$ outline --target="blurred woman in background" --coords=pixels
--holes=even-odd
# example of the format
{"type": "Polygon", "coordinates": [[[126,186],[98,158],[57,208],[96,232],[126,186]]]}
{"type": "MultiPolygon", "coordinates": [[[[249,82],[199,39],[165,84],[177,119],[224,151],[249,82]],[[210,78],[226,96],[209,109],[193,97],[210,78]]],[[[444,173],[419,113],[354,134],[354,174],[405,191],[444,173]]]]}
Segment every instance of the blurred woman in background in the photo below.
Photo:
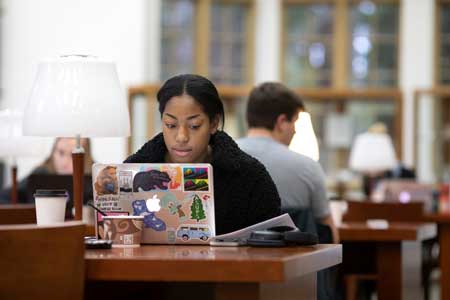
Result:
{"type": "MultiPolygon", "coordinates": [[[[56,175],[71,175],[73,171],[72,158],[72,152],[76,146],[76,140],[73,138],[57,138],[53,145],[51,153],[46,159],[31,172],[29,176],[22,180],[18,184],[18,203],[26,203],[33,202],[33,199],[29,199],[27,189],[28,177],[32,175],[41,174],[45,175],[49,174],[56,175]]],[[[91,152],[90,139],[81,139],[81,146],[85,149],[84,171],[87,175],[91,174],[91,169],[93,162],[91,152]]],[[[0,191],[0,203],[10,203],[11,199],[11,186],[0,191]]]]}

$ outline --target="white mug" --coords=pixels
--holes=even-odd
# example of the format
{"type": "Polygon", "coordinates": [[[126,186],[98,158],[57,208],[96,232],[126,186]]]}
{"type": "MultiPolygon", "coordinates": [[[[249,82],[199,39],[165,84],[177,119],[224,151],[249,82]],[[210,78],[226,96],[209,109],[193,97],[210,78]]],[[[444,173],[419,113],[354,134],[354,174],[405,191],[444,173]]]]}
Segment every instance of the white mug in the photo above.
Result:
{"type": "Polygon", "coordinates": [[[65,216],[66,204],[68,200],[69,196],[67,190],[36,190],[36,193],[34,195],[35,201],[36,215],[37,225],[49,225],[64,222],[65,216]]]}

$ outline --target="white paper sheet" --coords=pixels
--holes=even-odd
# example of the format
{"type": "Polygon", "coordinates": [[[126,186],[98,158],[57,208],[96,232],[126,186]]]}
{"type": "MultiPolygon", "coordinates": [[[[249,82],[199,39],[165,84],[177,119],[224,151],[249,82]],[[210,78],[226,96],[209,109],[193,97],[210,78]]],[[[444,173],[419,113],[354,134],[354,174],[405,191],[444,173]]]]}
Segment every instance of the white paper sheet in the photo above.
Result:
{"type": "Polygon", "coordinates": [[[288,213],[276,217],[256,224],[250,226],[236,231],[225,234],[219,235],[212,238],[212,242],[216,239],[248,239],[253,231],[261,230],[265,230],[271,227],[278,226],[289,226],[295,228],[297,228],[288,213]]]}

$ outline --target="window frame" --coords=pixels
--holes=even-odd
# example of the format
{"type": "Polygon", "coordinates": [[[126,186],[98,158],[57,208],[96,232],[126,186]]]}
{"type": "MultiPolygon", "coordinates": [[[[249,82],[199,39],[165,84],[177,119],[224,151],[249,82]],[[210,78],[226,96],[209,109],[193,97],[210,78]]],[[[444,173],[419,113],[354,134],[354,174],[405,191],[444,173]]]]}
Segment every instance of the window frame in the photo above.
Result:
{"type": "MultiPolygon", "coordinates": [[[[375,99],[382,99],[379,101],[393,101],[395,109],[394,114],[398,116],[402,116],[403,108],[402,94],[400,90],[396,89],[361,89],[357,90],[353,89],[307,89],[297,88],[293,91],[301,97],[311,101],[324,102],[329,101],[345,103],[351,101],[348,99],[356,98],[360,101],[372,101],[375,99]]],[[[149,84],[129,87],[128,92],[128,104],[131,121],[133,118],[133,109],[132,111],[133,101],[139,96],[144,96],[147,103],[148,111],[153,111],[157,110],[156,95],[161,85],[160,82],[156,84],[149,84]]],[[[234,101],[240,97],[247,98],[253,86],[245,85],[240,86],[222,85],[216,85],[217,89],[225,105],[232,106],[234,101]]],[[[402,155],[402,147],[403,143],[402,128],[402,118],[396,118],[394,129],[395,136],[393,138],[397,156],[401,161],[402,155]]],[[[152,119],[148,121],[147,126],[148,140],[155,132],[152,119]]],[[[128,139],[128,153],[132,154],[132,135],[128,139]]]]}
{"type": "MultiPolygon", "coordinates": [[[[287,32],[284,27],[285,15],[285,9],[287,5],[310,4],[330,4],[334,5],[333,35],[332,39],[333,43],[331,58],[331,85],[328,87],[318,87],[315,89],[340,88],[351,88],[349,80],[349,53],[350,51],[348,42],[351,37],[351,33],[349,30],[349,9],[350,5],[361,2],[361,0],[282,0],[280,23],[280,40],[281,44],[279,62],[280,81],[285,82],[284,74],[285,44],[285,39],[287,32]]],[[[389,89],[399,87],[400,71],[400,38],[402,33],[400,5],[400,0],[370,0],[375,3],[390,3],[398,5],[398,21],[397,48],[396,85],[391,87],[378,87],[370,85],[362,89],[389,89]]],[[[450,0],[441,0],[446,1],[450,4],[450,0]]]]}
{"type": "MultiPolygon", "coordinates": [[[[444,110],[443,107],[447,108],[450,107],[450,85],[436,85],[431,88],[417,88],[414,92],[413,97],[414,125],[413,144],[414,146],[413,165],[417,168],[419,164],[419,149],[418,145],[419,139],[418,137],[419,133],[419,125],[420,121],[419,112],[419,108],[420,102],[423,98],[430,97],[432,107],[435,112],[444,110]]],[[[442,167],[441,162],[450,161],[450,144],[445,144],[441,138],[437,137],[435,142],[431,144],[431,153],[432,157],[431,161],[431,165],[435,173],[439,176],[442,174],[442,167]],[[435,154],[439,152],[443,155],[439,158],[435,154]]],[[[441,115],[434,115],[433,120],[433,131],[435,132],[444,124],[449,121],[450,115],[444,116],[448,119],[446,119],[441,115]]]]}
{"type": "MultiPolygon", "coordinates": [[[[371,101],[376,100],[382,102],[392,102],[394,105],[394,116],[403,116],[403,96],[401,90],[396,88],[382,88],[384,89],[377,88],[355,89],[350,88],[338,89],[320,89],[312,88],[308,89],[300,88],[294,88],[294,91],[303,99],[316,102],[332,102],[341,104],[345,107],[345,103],[349,103],[353,101],[352,99],[357,99],[357,101],[371,101]]],[[[400,117],[395,119],[394,128],[394,135],[392,138],[398,159],[401,160],[402,158],[403,136],[402,131],[402,117],[400,117]]]]}

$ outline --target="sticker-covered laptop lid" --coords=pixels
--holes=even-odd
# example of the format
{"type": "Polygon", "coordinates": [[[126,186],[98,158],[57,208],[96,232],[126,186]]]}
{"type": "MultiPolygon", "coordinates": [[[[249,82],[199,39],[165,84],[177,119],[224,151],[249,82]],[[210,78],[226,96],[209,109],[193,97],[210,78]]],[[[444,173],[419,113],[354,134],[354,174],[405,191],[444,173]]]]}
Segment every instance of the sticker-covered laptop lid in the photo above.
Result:
{"type": "MultiPolygon", "coordinates": [[[[213,181],[212,168],[210,164],[153,164],[135,163],[133,164],[94,164],[92,168],[92,176],[94,199],[94,204],[108,215],[135,215],[144,216],[144,222],[142,236],[142,243],[161,244],[208,244],[211,237],[215,236],[215,227],[213,181]]],[[[96,234],[103,239],[111,239],[110,232],[105,233],[103,229],[103,219],[101,213],[96,213],[96,234]]]]}

